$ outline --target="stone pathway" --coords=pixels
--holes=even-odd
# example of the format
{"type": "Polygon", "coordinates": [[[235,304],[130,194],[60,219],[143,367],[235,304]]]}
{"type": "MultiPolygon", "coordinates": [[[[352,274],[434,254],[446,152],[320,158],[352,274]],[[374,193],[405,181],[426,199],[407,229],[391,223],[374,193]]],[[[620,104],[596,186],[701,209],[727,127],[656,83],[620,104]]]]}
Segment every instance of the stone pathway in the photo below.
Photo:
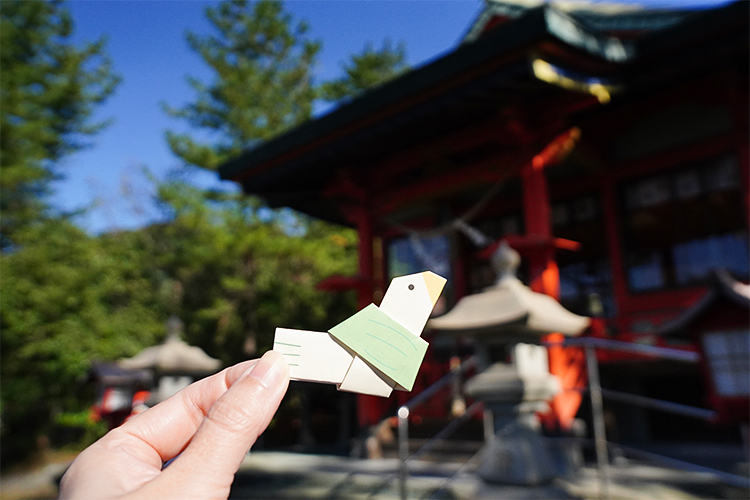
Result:
{"type": "MultiPolygon", "coordinates": [[[[390,500],[399,498],[398,463],[397,459],[363,460],[336,456],[273,452],[253,452],[245,458],[236,478],[230,499],[313,499],[390,500]]],[[[409,498],[419,499],[488,500],[568,500],[573,499],[590,500],[600,499],[600,482],[596,469],[586,466],[570,477],[556,479],[550,484],[532,487],[487,484],[477,477],[475,464],[462,465],[458,463],[417,461],[411,464],[408,485],[409,498]]],[[[710,474],[680,471],[637,461],[623,460],[610,468],[609,498],[620,500],[681,500],[718,499],[737,500],[750,498],[750,489],[725,486],[710,474]]],[[[60,459],[36,469],[4,475],[0,480],[0,498],[5,500],[54,499],[57,493],[56,482],[71,461],[60,459]]]]}
{"type": "Polygon", "coordinates": [[[54,461],[39,467],[28,470],[18,471],[3,475],[0,479],[0,498],[4,500],[53,499],[57,497],[57,480],[65,471],[72,460],[68,458],[54,461]]]}
{"type": "MultiPolygon", "coordinates": [[[[399,499],[397,468],[399,463],[395,459],[359,460],[342,457],[265,452],[248,454],[236,479],[230,499],[292,499],[296,498],[331,499],[399,499]]],[[[586,467],[569,477],[557,479],[550,484],[532,487],[487,484],[479,479],[472,464],[466,467],[453,463],[416,462],[410,465],[410,477],[408,483],[409,498],[422,499],[433,498],[462,500],[567,499],[600,499],[600,483],[597,469],[586,467]]],[[[618,465],[612,465],[610,474],[609,497],[613,499],[640,500],[750,499],[750,490],[725,486],[709,474],[681,471],[633,461],[623,461],[618,465]]]]}

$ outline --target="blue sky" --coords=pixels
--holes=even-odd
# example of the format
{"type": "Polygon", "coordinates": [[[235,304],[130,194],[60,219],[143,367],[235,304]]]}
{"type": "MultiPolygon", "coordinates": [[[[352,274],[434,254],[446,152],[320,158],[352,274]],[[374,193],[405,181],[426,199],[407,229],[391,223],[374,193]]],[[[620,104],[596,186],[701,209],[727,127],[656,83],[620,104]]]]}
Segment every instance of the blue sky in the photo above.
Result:
{"type": "MultiPolygon", "coordinates": [[[[160,107],[161,101],[178,107],[192,100],[195,95],[184,80],[188,74],[208,82],[213,75],[199,57],[188,48],[184,34],[187,29],[206,34],[211,28],[204,15],[204,8],[217,2],[191,1],[74,1],[67,3],[76,23],[76,40],[84,41],[108,35],[107,46],[116,70],[124,79],[116,92],[97,112],[99,118],[113,117],[116,121],[93,139],[91,147],[66,159],[60,169],[66,179],[56,183],[53,204],[65,210],[93,207],[77,221],[92,232],[135,227],[145,223],[157,216],[151,203],[152,186],[142,172],[144,166],[161,179],[180,169],[180,161],[170,153],[164,138],[164,130],[189,130],[180,121],[167,117],[160,107]]],[[[284,3],[296,20],[304,19],[310,24],[310,37],[322,39],[323,46],[315,73],[319,81],[341,75],[340,64],[353,52],[360,51],[368,40],[379,46],[384,38],[406,41],[409,64],[417,65],[455,46],[466,28],[481,10],[480,0],[416,1],[347,1],[297,0],[284,3]]],[[[187,174],[190,180],[204,186],[220,184],[216,174],[191,169],[187,174]]]]}
{"type": "MultiPolygon", "coordinates": [[[[74,0],[67,3],[75,21],[75,40],[92,41],[103,35],[108,37],[107,49],[123,81],[113,96],[98,109],[96,119],[114,118],[115,122],[92,140],[92,146],[65,159],[59,168],[65,179],[55,183],[52,203],[65,211],[90,207],[77,221],[92,232],[139,227],[158,217],[150,200],[154,189],[143,173],[144,166],[160,179],[180,170],[192,182],[205,186],[219,186],[217,174],[182,169],[179,160],[171,154],[164,138],[164,130],[187,131],[184,124],[165,115],[160,106],[162,102],[178,107],[192,100],[195,95],[184,80],[187,74],[209,82],[212,75],[201,59],[188,48],[184,36],[186,29],[207,34],[211,28],[204,15],[204,8],[217,2],[206,1],[156,0],[74,0]]],[[[295,20],[306,20],[310,26],[310,37],[322,40],[323,46],[315,72],[318,81],[341,75],[341,64],[351,53],[360,51],[368,41],[379,47],[384,39],[406,42],[409,65],[418,66],[453,48],[484,5],[481,0],[292,0],[284,4],[295,20]]],[[[719,0],[684,0],[676,4],[724,3],[719,0]]],[[[652,0],[646,3],[665,5],[669,0],[652,0]]]]}

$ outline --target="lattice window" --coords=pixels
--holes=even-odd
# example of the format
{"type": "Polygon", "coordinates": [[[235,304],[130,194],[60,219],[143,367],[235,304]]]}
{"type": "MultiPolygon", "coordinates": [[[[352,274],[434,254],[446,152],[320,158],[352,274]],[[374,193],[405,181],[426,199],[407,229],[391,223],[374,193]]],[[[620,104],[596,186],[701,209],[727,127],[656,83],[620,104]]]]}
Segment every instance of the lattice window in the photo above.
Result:
{"type": "Polygon", "coordinates": [[[737,330],[739,331],[727,331],[709,332],[703,335],[703,346],[717,393],[721,396],[727,397],[750,396],[750,331],[737,330]]]}

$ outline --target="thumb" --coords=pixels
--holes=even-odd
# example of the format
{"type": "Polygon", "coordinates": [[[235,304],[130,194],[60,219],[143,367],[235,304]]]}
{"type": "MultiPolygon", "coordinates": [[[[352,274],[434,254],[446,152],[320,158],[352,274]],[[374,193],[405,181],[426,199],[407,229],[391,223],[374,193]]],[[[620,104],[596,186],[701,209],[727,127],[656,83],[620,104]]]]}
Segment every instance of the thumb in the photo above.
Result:
{"type": "Polygon", "coordinates": [[[289,365],[279,353],[270,350],[255,365],[240,376],[212,406],[187,448],[169,468],[165,469],[158,482],[165,482],[171,496],[184,494],[183,498],[193,497],[208,498],[218,495],[226,498],[233,479],[244,457],[259,435],[266,429],[286,392],[289,382],[289,365]]]}

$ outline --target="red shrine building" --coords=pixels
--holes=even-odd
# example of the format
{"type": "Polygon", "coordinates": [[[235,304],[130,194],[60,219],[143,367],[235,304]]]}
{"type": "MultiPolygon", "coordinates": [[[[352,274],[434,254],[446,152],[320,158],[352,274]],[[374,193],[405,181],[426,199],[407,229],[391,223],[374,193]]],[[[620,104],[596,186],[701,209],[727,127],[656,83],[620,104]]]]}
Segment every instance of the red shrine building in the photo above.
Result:
{"type": "MultiPolygon", "coordinates": [[[[333,278],[321,285],[333,290],[355,289],[361,306],[378,301],[391,276],[429,269],[449,279],[440,313],[448,310],[463,296],[481,291],[495,280],[488,262],[488,242],[506,241],[523,257],[519,277],[534,290],[555,297],[569,310],[595,319],[586,335],[699,352],[701,364],[666,362],[631,354],[599,351],[603,386],[716,411],[712,424],[640,409],[617,409],[614,413],[622,440],[676,439],[713,432],[714,424],[736,425],[747,421],[750,369],[748,213],[749,206],[748,87],[748,3],[742,1],[707,10],[654,10],[593,4],[496,1],[490,0],[455,50],[338,106],[328,113],[243,153],[220,168],[221,178],[237,181],[246,193],[263,197],[273,207],[288,207],[314,217],[355,228],[359,235],[359,275],[333,278]]],[[[450,345],[435,339],[414,390],[419,391],[448,371],[448,357],[470,351],[460,340],[450,345]]],[[[412,395],[395,393],[389,400],[358,395],[357,411],[360,426],[374,425],[412,395]]],[[[568,388],[578,383],[585,368],[581,356],[550,351],[551,369],[568,388]]],[[[558,404],[554,416],[563,427],[579,412],[580,394],[558,404]]]]}

